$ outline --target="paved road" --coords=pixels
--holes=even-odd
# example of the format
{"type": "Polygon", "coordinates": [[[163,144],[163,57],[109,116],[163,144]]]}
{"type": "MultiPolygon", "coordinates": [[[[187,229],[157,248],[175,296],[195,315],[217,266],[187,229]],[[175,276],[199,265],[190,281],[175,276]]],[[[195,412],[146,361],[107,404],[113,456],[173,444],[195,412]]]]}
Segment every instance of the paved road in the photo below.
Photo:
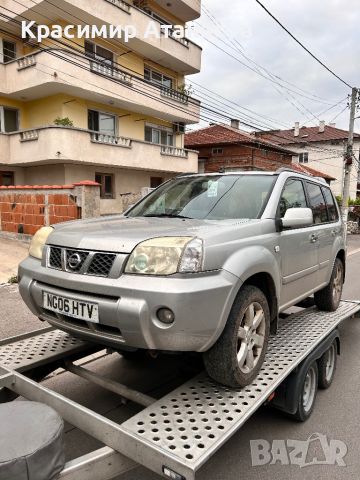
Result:
{"type": "MultiPolygon", "coordinates": [[[[260,480],[274,478],[281,480],[296,479],[360,479],[359,434],[360,416],[359,400],[360,394],[360,321],[346,321],[341,327],[342,339],[342,350],[335,382],[330,390],[319,392],[316,408],[311,418],[304,424],[297,424],[277,412],[264,408],[257,412],[208,463],[199,473],[198,480],[231,480],[243,478],[260,480]],[[302,468],[280,464],[255,467],[251,466],[250,441],[258,439],[275,440],[305,440],[312,434],[316,432],[327,435],[329,440],[340,440],[347,445],[348,453],[345,459],[346,467],[321,465],[302,468]]],[[[103,375],[129,384],[155,396],[160,395],[187,378],[187,373],[183,371],[183,359],[172,358],[149,365],[142,365],[141,369],[127,362],[118,355],[113,354],[99,361],[92,368],[103,375]]],[[[118,397],[69,374],[65,373],[45,381],[46,385],[95,410],[117,421],[123,420],[137,411],[137,407],[131,404],[122,407],[118,397]]],[[[0,290],[0,338],[39,328],[43,325],[26,310],[20,299],[15,286],[2,286],[0,290]]],[[[85,453],[100,446],[98,442],[69,425],[66,425],[66,452],[69,459],[85,453]]],[[[343,298],[352,299],[360,299],[360,289],[358,275],[360,268],[360,253],[353,254],[348,264],[348,273],[343,298]]],[[[139,467],[122,476],[120,480],[158,480],[158,476],[141,467],[139,467]]]]}

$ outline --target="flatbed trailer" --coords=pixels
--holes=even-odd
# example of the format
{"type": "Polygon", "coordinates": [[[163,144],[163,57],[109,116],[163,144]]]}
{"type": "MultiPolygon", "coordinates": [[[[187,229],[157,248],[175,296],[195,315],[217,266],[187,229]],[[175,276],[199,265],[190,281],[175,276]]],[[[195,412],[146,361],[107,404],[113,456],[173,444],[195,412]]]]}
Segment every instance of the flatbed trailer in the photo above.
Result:
{"type": "Polygon", "coordinates": [[[194,480],[197,472],[256,411],[259,407],[268,402],[290,414],[295,415],[303,380],[310,365],[320,359],[335,342],[339,349],[338,325],[343,321],[357,316],[360,311],[360,301],[343,301],[337,311],[330,313],[318,311],[315,307],[307,308],[280,321],[277,335],[270,338],[268,350],[264,364],[257,378],[246,388],[234,390],[215,383],[205,373],[201,373],[160,399],[156,399],[116,382],[108,380],[72,362],[93,355],[90,359],[96,362],[96,352],[103,348],[82,341],[54,328],[44,329],[0,342],[0,395],[10,391],[27,399],[44,403],[53,408],[69,423],[102,442],[104,447],[67,463],[59,478],[63,480],[104,480],[113,478],[140,464],[162,476],[176,480],[194,480]],[[142,411],[120,424],[113,421],[53,391],[36,381],[59,366],[144,407],[142,411]]]}

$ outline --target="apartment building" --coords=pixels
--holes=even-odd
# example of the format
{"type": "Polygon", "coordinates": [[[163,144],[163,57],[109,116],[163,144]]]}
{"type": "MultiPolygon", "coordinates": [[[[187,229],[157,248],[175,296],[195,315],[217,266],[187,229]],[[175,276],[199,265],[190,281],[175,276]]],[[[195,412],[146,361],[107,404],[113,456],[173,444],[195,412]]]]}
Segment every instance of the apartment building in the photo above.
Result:
{"type": "MultiPolygon", "coordinates": [[[[297,121],[293,129],[262,132],[257,132],[256,137],[269,141],[282,147],[292,149],[296,154],[294,159],[300,167],[304,167],[322,171],[335,180],[331,182],[331,187],[336,196],[342,194],[344,179],[344,156],[349,132],[345,130],[337,128],[335,124],[326,125],[324,121],[321,121],[318,126],[306,127],[301,127],[297,121]]],[[[354,157],[350,183],[350,198],[354,199],[359,195],[358,188],[358,176],[360,153],[360,134],[355,133],[354,138],[354,157]]]]}
{"type": "Polygon", "coordinates": [[[21,0],[2,0],[0,11],[0,185],[62,185],[84,180],[97,180],[101,185],[101,213],[106,214],[122,211],[130,197],[138,194],[143,187],[155,187],[168,178],[182,172],[198,171],[197,152],[184,149],[184,133],[186,125],[199,122],[200,103],[189,96],[185,86],[185,76],[199,72],[201,64],[201,48],[186,38],[177,38],[173,31],[167,36],[161,31],[161,25],[181,25],[200,16],[200,0],[128,0],[21,0]],[[47,39],[38,44],[34,38],[21,39],[21,22],[23,20],[35,20],[37,25],[135,25],[137,34],[127,43],[116,38],[72,39],[47,39]],[[150,21],[154,23],[160,35],[146,38],[145,33],[150,21]]]}

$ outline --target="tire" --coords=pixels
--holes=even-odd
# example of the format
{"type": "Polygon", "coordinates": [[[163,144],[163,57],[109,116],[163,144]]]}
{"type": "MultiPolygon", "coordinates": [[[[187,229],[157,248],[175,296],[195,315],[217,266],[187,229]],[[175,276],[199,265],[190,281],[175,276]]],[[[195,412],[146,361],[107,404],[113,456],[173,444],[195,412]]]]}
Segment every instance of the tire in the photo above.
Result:
{"type": "Polygon", "coordinates": [[[135,362],[139,362],[143,361],[147,358],[150,359],[150,356],[148,356],[146,351],[144,350],[136,350],[132,351],[124,350],[118,352],[126,361],[135,362]]]}
{"type": "Polygon", "coordinates": [[[316,361],[310,365],[303,379],[302,385],[300,391],[298,402],[298,406],[297,410],[294,415],[291,415],[294,419],[300,422],[305,422],[311,415],[314,409],[318,388],[318,368],[316,361]]]}
{"type": "Polygon", "coordinates": [[[227,386],[234,388],[244,387],[254,380],[262,366],[267,348],[270,328],[270,311],[266,297],[260,289],[246,284],[240,291],[234,303],[225,327],[220,337],[212,348],[203,354],[205,368],[209,376],[216,381],[227,386]]]}
{"type": "Polygon", "coordinates": [[[324,288],[314,294],[315,304],[320,310],[327,311],[331,312],[336,311],[340,303],[342,294],[344,279],[344,266],[342,261],[338,258],[336,258],[334,264],[333,270],[329,284],[324,288]]]}
{"type": "Polygon", "coordinates": [[[325,352],[318,362],[318,371],[319,375],[318,382],[319,388],[324,389],[329,388],[333,381],[335,375],[337,363],[337,344],[336,339],[326,352],[325,352]]]}

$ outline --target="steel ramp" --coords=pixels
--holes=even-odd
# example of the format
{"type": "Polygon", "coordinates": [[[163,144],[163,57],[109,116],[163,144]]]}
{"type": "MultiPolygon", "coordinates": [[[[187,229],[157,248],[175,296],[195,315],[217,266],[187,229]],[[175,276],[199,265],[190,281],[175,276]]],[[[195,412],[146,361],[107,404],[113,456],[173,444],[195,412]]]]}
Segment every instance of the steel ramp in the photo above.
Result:
{"type": "Polygon", "coordinates": [[[16,337],[3,340],[0,343],[0,366],[4,367],[11,370],[22,372],[67,358],[77,354],[82,354],[85,356],[96,351],[104,350],[103,346],[87,343],[53,327],[49,327],[16,337]]]}

